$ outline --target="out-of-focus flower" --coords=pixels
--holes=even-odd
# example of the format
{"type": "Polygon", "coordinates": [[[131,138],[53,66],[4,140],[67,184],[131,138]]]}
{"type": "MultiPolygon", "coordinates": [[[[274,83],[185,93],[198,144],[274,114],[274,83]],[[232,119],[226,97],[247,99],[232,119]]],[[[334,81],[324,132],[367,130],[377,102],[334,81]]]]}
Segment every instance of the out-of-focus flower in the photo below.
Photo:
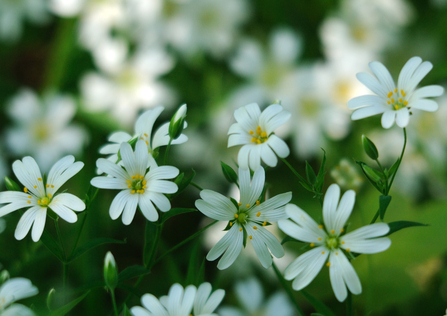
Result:
{"type": "Polygon", "coordinates": [[[73,17],[79,14],[85,6],[87,2],[91,2],[93,1],[85,0],[49,0],[49,1],[48,5],[50,10],[55,14],[62,17],[73,17]]]}
{"type": "Polygon", "coordinates": [[[9,316],[17,315],[24,316],[35,316],[34,312],[27,307],[20,304],[12,304],[21,299],[30,297],[38,294],[38,289],[33,285],[32,285],[31,281],[25,278],[17,277],[19,278],[13,278],[6,281],[0,286],[0,315],[9,316]]]}
{"type": "Polygon", "coordinates": [[[85,205],[83,201],[74,195],[69,193],[64,193],[56,194],[57,190],[68,180],[80,171],[84,165],[82,162],[75,162],[74,156],[66,156],[55,163],[49,172],[48,177],[45,184],[38,165],[32,157],[24,157],[22,161],[18,160],[13,163],[13,169],[14,173],[18,179],[24,186],[24,192],[14,191],[10,191],[0,192],[0,204],[9,203],[0,208],[0,217],[22,208],[29,208],[22,216],[19,221],[15,233],[15,238],[19,240],[23,239],[32,227],[32,238],[36,243],[40,238],[43,232],[46,220],[47,210],[49,208],[55,213],[67,222],[72,223],[77,222],[77,216],[75,212],[79,212],[85,210],[85,205]]]}
{"type": "Polygon", "coordinates": [[[288,111],[284,111],[281,105],[277,104],[273,104],[269,106],[261,113],[258,104],[252,103],[238,109],[234,112],[234,116],[237,122],[230,127],[229,132],[228,147],[243,145],[240,150],[238,156],[238,164],[243,169],[251,168],[254,172],[259,169],[261,165],[261,158],[269,167],[275,167],[277,163],[277,155],[281,158],[287,157],[290,152],[288,146],[284,141],[274,134],[275,130],[289,119],[291,115],[288,111]]]}
{"type": "Polygon", "coordinates": [[[14,42],[20,39],[23,31],[23,26],[24,20],[26,20],[36,24],[43,24],[49,21],[50,17],[48,13],[45,0],[30,0],[12,1],[4,0],[0,2],[0,40],[8,42],[14,42]]]}
{"type": "Polygon", "coordinates": [[[103,72],[91,72],[86,74],[81,80],[80,86],[85,108],[90,111],[101,111],[108,110],[122,123],[127,125],[134,120],[136,115],[140,109],[145,108],[153,107],[161,103],[168,105],[172,105],[175,100],[175,93],[166,85],[159,80],[159,76],[165,74],[170,71],[173,66],[173,59],[160,47],[155,47],[141,48],[130,58],[124,60],[125,54],[122,45],[114,43],[110,45],[110,50],[105,50],[97,51],[98,59],[103,61],[97,64],[102,68],[103,72]],[[114,50],[120,50],[115,55],[114,50]],[[110,56],[102,59],[103,55],[110,56]]]}
{"type": "MultiPolygon", "coordinates": [[[[156,157],[155,150],[161,146],[166,146],[169,142],[169,122],[165,123],[159,127],[153,136],[152,135],[153,126],[156,120],[164,109],[161,105],[155,108],[147,111],[140,115],[135,124],[135,134],[133,137],[129,134],[125,132],[117,132],[110,135],[109,140],[112,143],[106,145],[100,149],[100,153],[111,155],[107,158],[115,164],[118,160],[118,152],[122,142],[128,142],[135,138],[144,140],[148,148],[149,154],[156,157]]],[[[185,143],[188,139],[188,137],[182,133],[179,137],[171,142],[171,145],[185,143]]],[[[186,127],[186,123],[185,121],[184,127],[186,127]]]]}
{"type": "Polygon", "coordinates": [[[190,316],[191,310],[192,310],[197,290],[195,286],[191,285],[187,286],[185,289],[179,284],[177,283],[172,285],[167,296],[163,296],[158,300],[153,294],[144,294],[141,298],[141,302],[144,307],[137,306],[131,307],[131,313],[135,316],[147,316],[151,315],[164,316],[190,316]]]}
{"type": "Polygon", "coordinates": [[[256,278],[251,278],[244,281],[237,282],[235,285],[235,290],[236,296],[239,302],[243,307],[243,309],[227,306],[222,306],[218,311],[220,316],[274,316],[278,315],[285,316],[294,316],[294,309],[285,293],[281,292],[276,292],[267,299],[265,299],[261,283],[256,278]]]}
{"type": "Polygon", "coordinates": [[[201,284],[198,288],[194,302],[193,311],[195,316],[216,316],[218,315],[213,313],[223,299],[225,295],[225,291],[221,289],[216,290],[211,294],[212,289],[211,284],[207,282],[201,284]]]}
{"type": "Polygon", "coordinates": [[[165,1],[164,15],[161,22],[165,25],[165,37],[170,44],[180,52],[189,58],[202,51],[207,52],[215,57],[220,58],[226,55],[232,47],[235,41],[240,26],[246,21],[249,12],[247,1],[233,0],[222,1],[218,0],[190,0],[181,2],[165,1]]]}
{"type": "Polygon", "coordinates": [[[32,155],[40,166],[43,171],[47,171],[55,161],[65,154],[78,154],[87,140],[88,136],[84,128],[74,124],[69,124],[76,112],[76,106],[74,101],[70,96],[49,94],[44,96],[42,100],[31,90],[27,89],[23,89],[9,101],[8,113],[15,123],[15,126],[7,130],[6,135],[6,144],[13,154],[21,156],[27,154],[32,155]]]}
{"type": "Polygon", "coordinates": [[[169,211],[171,207],[170,200],[162,193],[175,193],[178,189],[177,185],[173,182],[165,180],[174,178],[178,175],[179,170],[172,166],[162,166],[158,167],[154,159],[148,153],[146,144],[143,140],[139,140],[136,144],[134,153],[130,144],[125,142],[120,145],[120,151],[124,168],[106,159],[100,158],[97,162],[97,167],[109,175],[107,176],[96,177],[91,180],[91,184],[96,187],[104,189],[114,189],[121,190],[114,199],[109,210],[110,216],[114,221],[123,213],[122,220],[123,224],[129,225],[133,220],[138,205],[147,220],[152,221],[156,221],[159,216],[154,204],[163,212],[169,211]]]}
{"type": "Polygon", "coordinates": [[[278,221],[278,225],[286,234],[298,240],[310,243],[311,250],[298,257],[286,268],[284,277],[288,280],[294,279],[292,286],[297,291],[307,286],[316,276],[329,257],[327,264],[329,268],[330,279],[336,298],[341,302],[347,298],[347,287],[354,294],[360,294],[362,289],[359,278],[345,254],[351,252],[365,254],[370,254],[385,251],[392,244],[388,237],[376,238],[384,235],[389,232],[389,226],[385,223],[377,223],[366,226],[349,233],[345,234],[345,224],[351,213],[355,202],[355,192],[351,190],[347,191],[340,200],[340,187],[333,183],[328,189],[324,198],[323,209],[323,224],[319,225],[305,212],[295,205],[289,203],[286,207],[286,212],[290,219],[278,221]]]}
{"type": "Polygon", "coordinates": [[[348,107],[354,110],[351,119],[356,120],[383,113],[381,121],[383,127],[389,129],[395,122],[398,126],[403,128],[408,125],[410,117],[410,109],[417,109],[432,112],[438,110],[438,104],[434,101],[426,98],[441,96],[444,91],[443,87],[436,85],[427,86],[417,89],[415,88],[434,66],[430,62],[424,61],[419,57],[413,57],[403,67],[399,75],[397,86],[385,66],[379,62],[371,62],[369,66],[373,72],[376,78],[367,73],[358,73],[356,78],[377,95],[367,95],[354,98],[348,102],[348,107]]]}
{"type": "Polygon", "coordinates": [[[229,221],[229,230],[226,234],[210,251],[206,258],[211,261],[215,260],[223,254],[217,266],[221,270],[228,268],[236,259],[239,255],[246,240],[247,236],[251,242],[262,265],[266,268],[270,267],[272,263],[272,258],[270,252],[277,258],[284,256],[284,251],[278,240],[268,231],[264,227],[269,222],[275,222],[284,217],[284,205],[289,202],[292,196],[291,192],[281,194],[260,203],[261,195],[264,187],[265,177],[265,172],[263,168],[259,168],[254,174],[252,179],[250,179],[250,171],[239,168],[240,201],[237,205],[231,200],[219,193],[209,190],[202,190],[200,194],[202,199],[197,200],[195,204],[198,209],[207,216],[214,219],[224,221],[229,221]]]}
{"type": "Polygon", "coordinates": [[[339,186],[345,189],[350,189],[354,190],[358,189],[363,182],[363,179],[356,165],[352,162],[346,158],[342,158],[340,161],[330,172],[331,177],[336,181],[339,186]]]}

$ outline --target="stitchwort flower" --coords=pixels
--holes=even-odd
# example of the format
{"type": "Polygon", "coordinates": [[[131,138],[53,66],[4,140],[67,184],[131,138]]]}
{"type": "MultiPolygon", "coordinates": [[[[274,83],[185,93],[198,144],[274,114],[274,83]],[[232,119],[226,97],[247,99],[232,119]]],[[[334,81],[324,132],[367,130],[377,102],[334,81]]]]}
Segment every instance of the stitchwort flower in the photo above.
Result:
{"type": "Polygon", "coordinates": [[[416,87],[420,82],[428,73],[432,69],[433,65],[428,61],[422,62],[421,57],[413,57],[403,67],[399,75],[397,86],[385,66],[379,62],[371,62],[369,66],[376,78],[367,73],[361,73],[357,74],[357,79],[377,95],[371,95],[359,96],[348,101],[348,107],[354,110],[351,116],[352,120],[356,120],[382,113],[381,123],[384,128],[389,129],[395,122],[399,127],[403,128],[408,125],[412,109],[417,109],[432,112],[438,110],[438,104],[434,101],[426,98],[441,96],[444,91],[443,87],[436,85],[431,85],[416,89],[416,87]]]}
{"type": "Polygon", "coordinates": [[[255,102],[238,109],[234,112],[234,116],[237,122],[230,127],[228,134],[229,134],[228,147],[243,145],[240,150],[238,156],[238,164],[243,169],[248,169],[249,167],[254,171],[258,170],[261,163],[261,158],[269,167],[275,167],[277,163],[277,155],[282,158],[287,157],[290,152],[288,146],[284,141],[274,134],[274,130],[283,124],[290,118],[291,114],[287,111],[283,110],[282,106],[278,104],[273,104],[269,106],[261,113],[259,106],[255,102]]]}
{"type": "Polygon", "coordinates": [[[139,140],[136,144],[134,153],[130,144],[125,142],[120,145],[120,150],[123,168],[106,159],[101,158],[97,160],[97,167],[107,173],[110,176],[104,176],[96,177],[91,180],[91,184],[96,187],[104,189],[117,189],[121,190],[114,199],[110,207],[109,214],[113,220],[117,219],[123,213],[122,221],[124,225],[129,225],[134,218],[137,206],[138,206],[145,217],[150,221],[156,221],[159,216],[154,204],[163,212],[169,211],[171,207],[170,200],[162,193],[175,193],[178,189],[176,184],[165,179],[172,179],[178,175],[179,170],[172,166],[158,166],[152,156],[148,153],[146,144],[144,140],[139,140]]]}
{"type": "Polygon", "coordinates": [[[294,279],[292,286],[297,291],[307,286],[316,276],[325,262],[329,269],[330,279],[336,298],[341,302],[347,298],[347,287],[354,294],[360,294],[362,289],[360,281],[346,254],[353,253],[370,254],[385,251],[391,244],[390,238],[382,237],[389,232],[389,226],[385,223],[377,223],[366,226],[349,233],[345,233],[345,224],[352,211],[355,200],[355,192],[351,190],[347,191],[340,200],[340,187],[336,184],[332,184],[328,189],[324,198],[323,209],[323,224],[319,225],[303,210],[292,204],[286,205],[286,212],[290,219],[278,221],[279,227],[288,235],[298,240],[310,243],[311,250],[298,257],[285,269],[285,279],[290,280],[294,279]]]}
{"type": "Polygon", "coordinates": [[[212,312],[216,309],[223,299],[225,295],[225,291],[221,289],[218,289],[211,293],[212,287],[210,283],[204,281],[198,288],[194,302],[193,309],[193,315],[198,316],[216,316],[218,315],[212,312]]]}
{"type": "Polygon", "coordinates": [[[42,235],[46,220],[47,210],[49,208],[60,217],[69,223],[73,223],[77,221],[77,216],[75,212],[83,211],[86,208],[84,202],[73,194],[65,193],[56,194],[57,190],[69,179],[79,172],[85,164],[81,162],[74,162],[74,157],[69,155],[56,162],[49,172],[48,177],[45,181],[35,160],[31,157],[24,157],[22,161],[18,160],[13,163],[13,169],[14,173],[18,179],[24,186],[24,192],[12,191],[0,192],[0,204],[10,203],[0,208],[0,217],[22,208],[29,208],[23,215],[19,221],[15,233],[15,238],[19,240],[23,239],[27,234],[33,225],[31,236],[36,243],[42,235]]]}
{"type": "Polygon", "coordinates": [[[229,267],[236,259],[240,253],[248,236],[262,265],[267,269],[272,263],[272,258],[269,249],[274,256],[278,258],[284,256],[284,250],[278,240],[264,227],[271,222],[275,222],[285,217],[285,204],[289,202],[292,196],[291,192],[280,194],[261,203],[260,201],[265,181],[265,172],[263,168],[259,168],[254,174],[252,179],[250,179],[250,170],[239,168],[240,202],[233,201],[222,195],[210,190],[202,190],[200,194],[201,198],[195,202],[196,207],[205,215],[216,220],[229,221],[229,230],[223,238],[211,249],[206,258],[211,261],[215,260],[223,254],[217,266],[221,270],[229,267]]]}
{"type": "Polygon", "coordinates": [[[25,278],[17,277],[8,280],[0,286],[0,315],[12,315],[31,316],[36,315],[29,308],[24,306],[20,304],[12,304],[16,301],[21,299],[30,297],[38,294],[38,289],[33,285],[32,285],[31,281],[25,278]]]}

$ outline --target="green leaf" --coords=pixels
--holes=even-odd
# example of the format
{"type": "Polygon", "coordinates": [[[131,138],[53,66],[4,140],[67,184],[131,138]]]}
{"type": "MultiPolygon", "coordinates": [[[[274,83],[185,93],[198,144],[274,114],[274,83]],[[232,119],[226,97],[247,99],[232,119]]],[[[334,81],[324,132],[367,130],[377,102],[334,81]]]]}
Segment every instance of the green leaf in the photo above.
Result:
{"type": "Polygon", "coordinates": [[[379,209],[380,219],[383,221],[385,214],[386,211],[391,201],[392,197],[388,195],[380,195],[379,200],[379,209]]]}
{"type": "Polygon", "coordinates": [[[151,272],[143,266],[139,265],[134,265],[129,267],[128,267],[119,273],[118,277],[118,281],[121,282],[133,278],[148,274],[151,272]]]}
{"type": "Polygon", "coordinates": [[[70,262],[76,259],[80,256],[84,254],[84,253],[97,247],[104,244],[125,244],[127,240],[120,240],[108,238],[97,238],[88,241],[84,244],[76,249],[73,254],[69,257],[67,261],[70,262]]]}
{"type": "Polygon", "coordinates": [[[195,275],[197,275],[198,270],[199,266],[199,262],[198,255],[200,254],[201,246],[201,240],[199,237],[194,243],[192,249],[189,253],[190,256],[185,285],[186,284],[190,284],[199,285],[194,283],[195,275]]]}
{"type": "Polygon", "coordinates": [[[332,311],[331,309],[330,309],[322,302],[305,291],[303,290],[301,290],[301,294],[308,300],[317,311],[319,313],[324,315],[325,316],[336,316],[332,311]]]}
{"type": "Polygon", "coordinates": [[[159,229],[161,229],[158,224],[148,221],[146,221],[145,234],[145,240],[143,252],[143,261],[145,266],[149,266],[148,265],[152,257],[156,255],[152,253],[155,251],[155,243],[157,239],[156,237],[159,229]]]}
{"type": "Polygon", "coordinates": [[[174,208],[170,210],[162,215],[161,224],[165,223],[168,219],[174,216],[181,214],[189,213],[193,212],[197,212],[197,209],[189,208],[174,208]]]}
{"type": "Polygon", "coordinates": [[[168,194],[167,196],[171,199],[177,196],[183,192],[190,184],[194,178],[196,174],[195,170],[192,169],[192,173],[188,176],[185,177],[184,173],[180,174],[175,180],[175,182],[178,186],[178,191],[172,194],[168,194]]]}
{"type": "MultiPolygon", "coordinates": [[[[381,184],[378,183],[378,181],[374,181],[374,180],[370,178],[366,171],[365,172],[364,166],[368,166],[363,162],[359,161],[355,161],[361,168],[362,171],[367,178],[370,182],[379,192],[383,193],[384,191],[384,190],[381,184]]],[[[373,169],[369,167],[371,170],[375,170],[373,169]]]]}
{"type": "Polygon", "coordinates": [[[4,179],[5,185],[7,189],[7,190],[12,191],[22,191],[22,190],[18,184],[13,180],[7,176],[5,176],[4,179]]]}
{"type": "Polygon", "coordinates": [[[371,159],[376,160],[378,159],[379,155],[377,148],[373,142],[368,138],[364,135],[362,135],[362,142],[363,148],[365,152],[371,159]]]}
{"type": "Polygon", "coordinates": [[[70,302],[58,309],[52,312],[51,312],[49,316],[63,316],[67,314],[69,312],[86,297],[90,292],[91,291],[87,291],[86,293],[74,300],[70,302]]]}
{"type": "Polygon", "coordinates": [[[40,239],[42,242],[48,249],[52,253],[62,262],[65,262],[65,255],[59,245],[51,234],[44,230],[44,231],[40,239]]]}
{"type": "Polygon", "coordinates": [[[320,193],[324,183],[325,170],[326,158],[326,153],[324,149],[322,149],[323,151],[323,159],[320,166],[320,169],[316,178],[315,189],[320,193]]]}
{"type": "Polygon", "coordinates": [[[238,185],[238,176],[236,172],[228,165],[221,161],[221,166],[223,174],[227,181],[234,184],[238,185]]]}
{"type": "Polygon", "coordinates": [[[396,171],[400,163],[400,158],[396,160],[396,161],[387,172],[388,177],[391,178],[392,176],[396,171]]]}
{"type": "Polygon", "coordinates": [[[306,160],[305,172],[306,170],[306,176],[309,183],[313,186],[315,185],[316,181],[316,175],[314,171],[308,162],[306,160]]]}
{"type": "Polygon", "coordinates": [[[203,283],[204,281],[205,283],[205,272],[206,258],[203,258],[202,261],[201,265],[196,276],[195,280],[195,284],[198,285],[203,283]]]}
{"type": "Polygon", "coordinates": [[[286,243],[291,241],[294,242],[300,242],[300,241],[293,238],[294,237],[287,236],[281,241],[281,245],[282,245],[286,243]]]}
{"type": "Polygon", "coordinates": [[[394,221],[396,222],[392,222],[388,223],[390,230],[385,236],[388,236],[402,229],[410,227],[423,226],[428,226],[430,225],[411,221],[394,221]]]}

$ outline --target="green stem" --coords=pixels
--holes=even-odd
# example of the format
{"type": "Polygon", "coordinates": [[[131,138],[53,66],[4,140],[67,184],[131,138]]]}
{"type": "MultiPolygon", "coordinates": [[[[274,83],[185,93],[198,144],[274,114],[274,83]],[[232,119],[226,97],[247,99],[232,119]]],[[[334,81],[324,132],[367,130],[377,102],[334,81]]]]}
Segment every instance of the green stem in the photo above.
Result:
{"type": "Polygon", "coordinates": [[[402,151],[400,157],[398,161],[398,164],[395,171],[392,176],[390,183],[387,190],[386,195],[388,195],[389,191],[390,190],[396,175],[401,163],[406,147],[407,141],[407,137],[406,128],[403,128],[404,138],[404,143],[402,151]]]}
{"type": "Polygon", "coordinates": [[[380,210],[378,210],[374,216],[371,222],[369,223],[371,224],[375,223],[375,222],[379,216],[379,214],[380,210]]]}
{"type": "Polygon", "coordinates": [[[304,315],[304,313],[301,309],[297,302],[291,289],[282,275],[274,262],[273,261],[272,266],[277,277],[280,283],[286,292],[289,297],[290,300],[294,305],[298,313],[298,316],[304,315]]]}
{"type": "Polygon", "coordinates": [[[203,188],[197,184],[192,181],[191,180],[190,184],[195,187],[201,191],[203,190],[203,188]]]}
{"type": "Polygon", "coordinates": [[[295,175],[299,180],[305,183],[307,182],[291,165],[284,159],[286,158],[281,158],[282,160],[295,175]]]}
{"type": "Polygon", "coordinates": [[[117,307],[116,302],[114,291],[114,289],[110,289],[110,290],[112,301],[113,306],[114,310],[115,316],[118,316],[119,315],[117,307]]]}
{"type": "Polygon", "coordinates": [[[55,222],[56,231],[59,243],[61,247],[62,252],[62,256],[63,260],[62,259],[63,269],[63,289],[67,288],[66,287],[67,279],[67,275],[68,269],[67,271],[66,252],[62,241],[61,234],[58,223],[58,217],[57,219],[56,217],[55,222]]]}
{"type": "Polygon", "coordinates": [[[352,295],[350,291],[348,291],[348,294],[346,302],[346,314],[347,316],[351,316],[353,315],[352,302],[352,295]]]}
{"type": "Polygon", "coordinates": [[[169,142],[166,148],[164,159],[164,163],[162,164],[166,165],[167,158],[168,156],[168,152],[169,152],[172,140],[171,138],[170,138],[169,142]]]}
{"type": "Polygon", "coordinates": [[[375,160],[380,169],[382,173],[385,178],[385,191],[387,192],[389,191],[388,186],[388,177],[384,171],[384,170],[381,164],[377,158],[376,160],[375,160]]]}

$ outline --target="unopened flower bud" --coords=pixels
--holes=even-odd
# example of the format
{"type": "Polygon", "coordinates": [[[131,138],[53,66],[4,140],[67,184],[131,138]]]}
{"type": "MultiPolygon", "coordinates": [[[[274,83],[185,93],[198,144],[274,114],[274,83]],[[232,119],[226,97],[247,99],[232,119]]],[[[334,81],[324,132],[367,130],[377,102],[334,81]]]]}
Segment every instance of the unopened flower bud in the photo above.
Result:
{"type": "Polygon", "coordinates": [[[172,140],[176,139],[180,136],[182,132],[184,127],[184,123],[186,116],[187,108],[186,104],[183,104],[177,111],[170,121],[169,130],[169,135],[172,140]]]}
{"type": "Polygon", "coordinates": [[[107,287],[112,290],[115,289],[118,283],[118,271],[115,260],[111,252],[107,252],[107,253],[105,257],[104,264],[104,279],[107,287]]]}
{"type": "Polygon", "coordinates": [[[362,141],[363,147],[365,152],[371,159],[376,160],[378,159],[379,155],[377,148],[373,142],[368,138],[364,135],[362,135],[362,141]]]}

